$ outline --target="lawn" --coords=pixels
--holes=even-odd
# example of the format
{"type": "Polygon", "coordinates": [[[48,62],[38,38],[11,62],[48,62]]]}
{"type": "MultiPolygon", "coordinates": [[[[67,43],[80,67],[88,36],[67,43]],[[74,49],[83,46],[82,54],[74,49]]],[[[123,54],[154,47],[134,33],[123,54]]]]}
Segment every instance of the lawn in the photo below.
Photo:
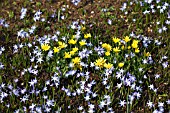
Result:
{"type": "Polygon", "coordinates": [[[170,112],[170,21],[170,0],[24,0],[6,1],[0,1],[0,112],[5,113],[96,113],[166,113],[170,112]]]}

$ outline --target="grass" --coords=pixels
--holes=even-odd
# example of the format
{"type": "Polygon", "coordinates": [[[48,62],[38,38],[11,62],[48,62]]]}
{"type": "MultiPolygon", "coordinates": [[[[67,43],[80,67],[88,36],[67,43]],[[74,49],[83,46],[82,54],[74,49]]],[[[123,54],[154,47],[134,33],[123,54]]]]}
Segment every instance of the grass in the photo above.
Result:
{"type": "Polygon", "coordinates": [[[5,1],[0,3],[0,104],[0,110],[3,112],[20,112],[58,112],[65,113],[94,112],[99,113],[103,112],[128,113],[132,112],[147,113],[170,112],[169,81],[170,41],[169,22],[170,24],[169,0],[155,1],[149,3],[140,1],[136,2],[131,0],[123,0],[113,2],[109,0],[101,0],[81,1],[77,4],[70,1],[37,1],[22,0],[20,1],[5,1]]]}

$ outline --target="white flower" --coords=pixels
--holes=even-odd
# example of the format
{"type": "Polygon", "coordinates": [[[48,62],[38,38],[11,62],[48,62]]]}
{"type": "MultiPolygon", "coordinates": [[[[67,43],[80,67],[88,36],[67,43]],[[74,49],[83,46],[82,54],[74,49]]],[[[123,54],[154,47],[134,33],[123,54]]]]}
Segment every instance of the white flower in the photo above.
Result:
{"type": "Polygon", "coordinates": [[[89,101],[90,100],[90,96],[88,94],[84,97],[85,101],[89,101]]]}
{"type": "Polygon", "coordinates": [[[156,79],[160,78],[160,74],[155,74],[155,79],[156,79]]]}
{"type": "Polygon", "coordinates": [[[124,107],[126,103],[125,100],[121,101],[120,99],[120,104],[119,102],[120,106],[123,106],[124,107]]]}
{"type": "Polygon", "coordinates": [[[54,102],[51,100],[47,100],[46,104],[48,105],[46,106],[54,106],[54,102]]]}
{"type": "Polygon", "coordinates": [[[109,18],[108,20],[108,24],[111,25],[112,23],[112,22],[109,18]]]}
{"type": "Polygon", "coordinates": [[[154,113],[158,113],[160,112],[156,109],[152,112],[154,113]]]}
{"type": "Polygon", "coordinates": [[[148,61],[145,59],[143,60],[142,58],[143,64],[147,64],[148,61]]]}
{"type": "Polygon", "coordinates": [[[42,57],[40,57],[38,58],[36,63],[40,63],[40,65],[43,61],[42,57]]]}
{"type": "Polygon", "coordinates": [[[154,85],[152,84],[150,85],[149,86],[150,90],[154,90],[154,85]]]}
{"type": "Polygon", "coordinates": [[[154,103],[149,100],[149,102],[147,102],[148,107],[151,108],[155,105],[152,104],[154,103]]]}
{"type": "Polygon", "coordinates": [[[77,88],[77,93],[79,96],[82,92],[82,90],[78,89],[77,88]]]}
{"type": "Polygon", "coordinates": [[[163,64],[162,62],[162,66],[165,68],[169,67],[168,66],[168,62],[164,62],[163,64]]]}
{"type": "Polygon", "coordinates": [[[105,101],[101,101],[99,106],[101,110],[106,104],[105,101]]]}
{"type": "Polygon", "coordinates": [[[83,110],[83,108],[84,107],[80,106],[79,105],[78,110],[83,110]]]}
{"type": "Polygon", "coordinates": [[[96,98],[95,97],[98,95],[96,93],[92,93],[92,97],[96,98]]]}
{"type": "Polygon", "coordinates": [[[164,103],[162,102],[158,102],[158,107],[164,107],[164,103]]]}
{"type": "Polygon", "coordinates": [[[170,100],[169,98],[166,102],[169,106],[170,103],[170,100]]]}
{"type": "Polygon", "coordinates": [[[122,84],[122,83],[119,84],[118,82],[116,87],[119,89],[121,88],[122,84]]]}
{"type": "Polygon", "coordinates": [[[121,78],[122,74],[120,72],[116,72],[116,77],[117,79],[121,78]]]}
{"type": "Polygon", "coordinates": [[[94,109],[95,106],[92,104],[87,105],[89,106],[89,109],[94,109]]]}
{"type": "Polygon", "coordinates": [[[93,109],[89,109],[88,112],[89,113],[94,113],[94,110],[93,109]]]}
{"type": "Polygon", "coordinates": [[[29,108],[29,109],[33,110],[36,105],[37,104],[32,103],[31,107],[30,105],[29,108]]]}
{"type": "Polygon", "coordinates": [[[108,84],[107,83],[106,79],[105,81],[104,79],[102,83],[104,84],[102,85],[104,85],[108,84]]]}
{"type": "Polygon", "coordinates": [[[139,72],[142,72],[143,70],[143,68],[138,68],[139,72]]]}

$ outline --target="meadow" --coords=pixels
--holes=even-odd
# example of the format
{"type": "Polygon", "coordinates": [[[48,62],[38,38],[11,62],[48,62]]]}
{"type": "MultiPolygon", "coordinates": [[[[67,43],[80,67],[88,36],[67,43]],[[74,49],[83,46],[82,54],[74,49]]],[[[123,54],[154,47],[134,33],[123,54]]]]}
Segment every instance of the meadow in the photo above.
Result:
{"type": "Polygon", "coordinates": [[[170,0],[17,0],[13,1],[3,0],[0,3],[0,112],[3,113],[170,113],[170,47],[170,0]]]}

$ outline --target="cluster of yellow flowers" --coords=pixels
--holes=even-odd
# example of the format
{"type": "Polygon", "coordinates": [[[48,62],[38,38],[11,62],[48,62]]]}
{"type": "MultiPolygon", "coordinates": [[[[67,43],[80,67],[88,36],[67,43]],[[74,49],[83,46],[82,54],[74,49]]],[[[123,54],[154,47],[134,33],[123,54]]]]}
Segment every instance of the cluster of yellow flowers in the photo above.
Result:
{"type": "Polygon", "coordinates": [[[104,43],[103,45],[102,43],[102,47],[106,49],[107,51],[105,53],[106,56],[109,56],[110,54],[111,49],[112,51],[112,46],[109,44],[104,43]]]}
{"type": "MultiPolygon", "coordinates": [[[[95,61],[95,65],[99,67],[99,68],[103,68],[104,67],[108,69],[112,68],[113,66],[114,65],[110,63],[106,63],[106,59],[105,59],[101,57],[95,61]]],[[[118,67],[120,67],[120,68],[124,66],[124,64],[125,63],[122,62],[118,63],[118,67]]]]}
{"type": "Polygon", "coordinates": [[[107,51],[111,51],[112,47],[110,44],[108,44],[104,43],[103,45],[102,43],[102,47],[106,49],[107,51]]]}
{"type": "Polygon", "coordinates": [[[58,42],[59,46],[58,47],[54,47],[53,49],[54,53],[58,53],[61,49],[68,47],[66,46],[68,45],[63,42],[60,41],[58,42]]]}
{"type": "MultiPolygon", "coordinates": [[[[63,42],[60,41],[58,42],[59,46],[58,47],[54,47],[53,49],[54,53],[57,53],[62,49],[66,47],[68,47],[66,46],[68,45],[63,42]]],[[[50,45],[45,43],[46,44],[42,44],[41,47],[41,49],[44,51],[48,51],[49,50],[51,46],[50,45]]]]}
{"type": "MultiPolygon", "coordinates": [[[[135,39],[133,39],[133,40],[129,38],[129,36],[125,36],[123,39],[125,43],[121,43],[121,39],[114,37],[113,36],[112,40],[116,45],[116,46],[112,48],[112,46],[110,44],[104,43],[102,45],[103,48],[106,49],[105,55],[108,56],[110,56],[110,52],[113,50],[116,53],[120,52],[122,48],[123,51],[125,48],[130,49],[132,48],[135,49],[135,53],[139,53],[140,51],[138,46],[139,40],[135,39]],[[131,41],[132,40],[132,42],[129,46],[129,44],[126,44],[131,41]],[[121,49],[120,46],[120,45],[122,45],[121,49]]],[[[98,68],[102,68],[104,67],[108,69],[110,69],[114,65],[110,63],[106,63],[106,59],[105,59],[101,57],[94,62],[96,66],[100,67],[98,68]]],[[[65,59],[70,58],[79,50],[78,47],[73,47],[71,51],[67,52],[64,53],[64,57],[65,59]]],[[[54,53],[57,53],[62,49],[67,47],[67,44],[63,42],[59,41],[58,42],[58,47],[54,47],[53,49],[54,53]]],[[[81,60],[80,57],[76,57],[72,59],[72,63],[74,64],[74,68],[75,67],[81,68],[80,64],[81,60]]],[[[80,41],[79,40],[79,45],[82,46],[86,45],[87,44],[85,39],[87,39],[91,37],[91,34],[89,33],[85,34],[84,35],[84,39],[80,41]]],[[[68,44],[73,45],[75,45],[76,44],[78,40],[75,39],[75,35],[73,35],[69,41],[68,39],[68,44]]],[[[41,47],[43,51],[48,51],[50,49],[50,45],[48,44],[42,44],[41,47]]],[[[119,64],[118,62],[118,67],[120,68],[124,66],[124,62],[120,62],[119,64]]],[[[143,54],[146,56],[148,56],[151,54],[148,52],[143,54]]],[[[84,29],[83,27],[82,29],[84,29]]]]}
{"type": "Polygon", "coordinates": [[[76,47],[72,48],[73,49],[69,52],[65,52],[64,54],[64,58],[71,58],[71,56],[75,54],[78,50],[78,49],[79,48],[76,47]]]}
{"type": "Polygon", "coordinates": [[[139,53],[140,51],[138,47],[138,45],[139,41],[137,40],[133,40],[132,45],[131,43],[132,48],[134,48],[136,53],[139,53]]]}

